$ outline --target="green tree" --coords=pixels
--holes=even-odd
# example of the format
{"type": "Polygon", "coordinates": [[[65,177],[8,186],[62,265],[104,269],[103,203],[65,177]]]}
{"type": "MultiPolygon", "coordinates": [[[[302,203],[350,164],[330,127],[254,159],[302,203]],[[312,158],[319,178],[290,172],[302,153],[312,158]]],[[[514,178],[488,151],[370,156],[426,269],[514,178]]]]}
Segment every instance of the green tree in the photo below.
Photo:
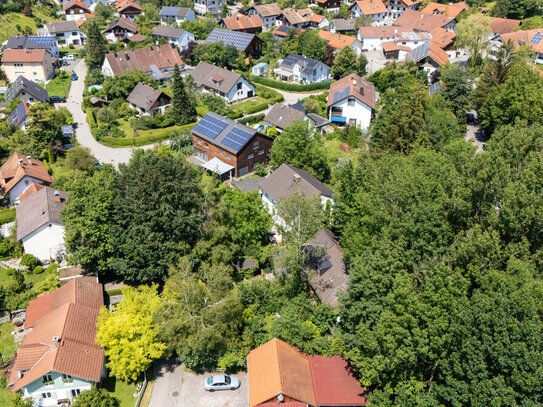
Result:
{"type": "Polygon", "coordinates": [[[474,65],[480,65],[482,54],[488,47],[489,43],[488,39],[491,33],[490,22],[488,18],[478,14],[474,14],[462,20],[457,24],[456,41],[456,46],[459,47],[466,48],[470,56],[470,63],[474,65]]]}
{"type": "Polygon", "coordinates": [[[271,157],[270,164],[272,168],[276,168],[285,163],[309,172],[322,181],[327,181],[330,176],[330,168],[326,158],[326,154],[322,146],[320,139],[320,135],[312,128],[308,122],[304,120],[300,120],[285,128],[283,132],[276,138],[271,150],[271,157]]]}
{"type": "Polygon", "coordinates": [[[396,88],[401,85],[406,78],[416,77],[422,81],[427,81],[427,77],[426,73],[418,69],[417,65],[412,61],[398,62],[387,63],[384,68],[381,69],[372,74],[368,79],[371,83],[372,82],[380,93],[384,93],[387,89],[396,88]]]}
{"type": "Polygon", "coordinates": [[[66,162],[69,167],[75,170],[82,171],[90,175],[94,174],[95,168],[96,158],[91,154],[90,149],[85,147],[77,146],[70,149],[66,152],[66,162]]]}
{"type": "Polygon", "coordinates": [[[498,17],[516,19],[523,19],[535,15],[542,5],[541,0],[497,0],[492,9],[492,15],[498,17]]]}
{"type": "Polygon", "coordinates": [[[306,30],[298,36],[298,44],[299,49],[305,56],[321,61],[325,61],[326,45],[324,40],[320,38],[316,30],[306,30]]]}
{"type": "Polygon", "coordinates": [[[44,149],[51,143],[62,138],[61,126],[72,124],[72,120],[71,115],[66,108],[55,109],[48,104],[42,103],[36,103],[29,107],[28,116],[29,121],[26,126],[26,131],[31,140],[31,145],[28,147],[32,149],[34,156],[39,156],[44,149]]]}
{"type": "Polygon", "coordinates": [[[163,342],[159,331],[152,320],[153,314],[160,308],[161,300],[157,292],[157,286],[141,286],[137,288],[129,287],[123,288],[123,298],[113,311],[108,311],[105,306],[101,309],[97,324],[98,330],[96,336],[97,343],[104,348],[108,361],[107,366],[114,376],[124,381],[135,381],[147,369],[152,365],[153,360],[160,358],[164,353],[167,347],[163,342]]]}
{"type": "Polygon", "coordinates": [[[360,134],[360,130],[355,126],[351,126],[348,133],[347,140],[348,145],[354,148],[357,148],[358,146],[360,134]]]}
{"type": "Polygon", "coordinates": [[[114,396],[104,389],[100,389],[95,387],[93,387],[89,390],[84,391],[70,404],[74,407],[120,407],[120,403],[119,399],[114,396]]]}
{"type": "Polygon", "coordinates": [[[447,64],[446,66],[440,69],[440,79],[443,83],[441,94],[445,99],[455,115],[459,118],[465,118],[466,112],[470,109],[472,102],[473,85],[468,71],[456,64],[447,64]]]}
{"type": "Polygon", "coordinates": [[[107,77],[103,83],[101,93],[111,99],[121,98],[125,100],[132,91],[138,82],[155,85],[154,81],[150,80],[149,76],[138,70],[129,70],[113,77],[107,77]]]}
{"type": "Polygon", "coordinates": [[[173,80],[172,93],[173,91],[172,105],[170,112],[174,120],[177,125],[182,125],[195,122],[197,117],[195,106],[190,103],[185,88],[183,79],[181,78],[178,66],[176,65],[173,72],[173,80]]]}
{"type": "Polygon", "coordinates": [[[201,193],[198,183],[198,172],[187,164],[184,157],[172,156],[160,156],[152,153],[138,152],[133,155],[129,164],[121,167],[114,191],[114,224],[111,228],[113,243],[115,250],[114,254],[110,259],[110,267],[118,275],[130,281],[141,282],[159,281],[164,278],[169,265],[174,263],[178,257],[194,243],[198,234],[198,229],[202,219],[200,215],[201,193]]]}
{"type": "Polygon", "coordinates": [[[344,47],[337,55],[334,61],[332,68],[332,75],[335,79],[339,79],[346,76],[351,73],[357,72],[357,60],[356,55],[354,51],[351,47],[344,47]]]}
{"type": "Polygon", "coordinates": [[[90,67],[101,65],[104,59],[105,55],[107,51],[107,41],[102,34],[100,29],[96,22],[92,18],[87,25],[87,38],[85,46],[86,60],[87,65],[90,67]]]}
{"type": "Polygon", "coordinates": [[[32,399],[30,398],[23,398],[22,394],[20,393],[14,393],[9,399],[10,407],[33,407],[34,404],[32,399]]]}

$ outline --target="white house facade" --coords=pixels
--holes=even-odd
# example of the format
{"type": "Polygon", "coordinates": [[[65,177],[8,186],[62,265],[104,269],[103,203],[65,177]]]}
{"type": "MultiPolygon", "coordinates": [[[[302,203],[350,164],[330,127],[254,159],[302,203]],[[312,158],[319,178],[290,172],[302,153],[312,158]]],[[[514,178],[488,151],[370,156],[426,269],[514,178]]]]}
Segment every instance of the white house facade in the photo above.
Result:
{"type": "Polygon", "coordinates": [[[206,13],[210,13],[217,17],[221,13],[223,5],[227,0],[195,0],[194,5],[194,10],[197,15],[201,16],[205,16],[206,13]]]}
{"type": "Polygon", "coordinates": [[[338,118],[341,117],[344,123],[350,125],[354,125],[363,130],[366,130],[370,125],[372,118],[372,109],[354,97],[350,97],[330,106],[329,120],[333,122],[338,118]]]}
{"type": "Polygon", "coordinates": [[[82,392],[91,389],[94,383],[87,380],[55,372],[49,372],[37,380],[22,388],[23,397],[31,397],[34,403],[34,406],[38,407],[59,406],[58,400],[71,400],[76,397],[82,392]]]}
{"type": "Polygon", "coordinates": [[[40,184],[44,184],[44,181],[40,179],[31,176],[25,175],[13,186],[9,192],[9,197],[11,205],[15,205],[19,204],[19,196],[33,183],[40,184]]]}
{"type": "Polygon", "coordinates": [[[60,224],[52,222],[47,223],[21,239],[26,254],[29,253],[41,260],[48,260],[51,258],[55,259],[60,253],[60,255],[64,253],[64,226],[60,224]]]}

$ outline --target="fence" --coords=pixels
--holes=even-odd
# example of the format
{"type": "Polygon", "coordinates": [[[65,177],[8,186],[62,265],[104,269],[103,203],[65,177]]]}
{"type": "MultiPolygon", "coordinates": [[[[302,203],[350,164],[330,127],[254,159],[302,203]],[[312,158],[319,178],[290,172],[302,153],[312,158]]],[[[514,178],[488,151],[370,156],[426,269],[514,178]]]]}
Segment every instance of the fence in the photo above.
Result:
{"type": "Polygon", "coordinates": [[[140,389],[138,397],[135,404],[135,407],[139,407],[143,397],[145,393],[146,388],[148,383],[147,376],[146,372],[144,372],[144,381],[143,381],[141,389],[140,389]]]}

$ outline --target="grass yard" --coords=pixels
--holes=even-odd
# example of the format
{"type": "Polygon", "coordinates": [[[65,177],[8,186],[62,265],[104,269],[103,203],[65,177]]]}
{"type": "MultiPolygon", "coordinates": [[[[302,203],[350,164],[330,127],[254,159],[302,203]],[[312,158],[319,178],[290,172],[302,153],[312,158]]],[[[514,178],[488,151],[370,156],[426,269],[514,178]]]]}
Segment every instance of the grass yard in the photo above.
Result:
{"type": "Polygon", "coordinates": [[[515,30],[515,31],[522,30],[529,30],[543,27],[543,16],[534,16],[523,20],[521,24],[515,30]]]}
{"type": "Polygon", "coordinates": [[[14,342],[11,333],[14,329],[14,325],[10,322],[6,322],[0,325],[0,352],[4,360],[11,358],[16,352],[17,346],[14,342]]]}
{"type": "Polygon", "coordinates": [[[21,13],[9,13],[4,15],[0,15],[0,24],[2,27],[0,30],[0,42],[3,42],[13,35],[21,34],[16,27],[17,23],[21,27],[21,31],[28,27],[32,30],[32,34],[36,34],[37,25],[33,18],[37,17],[43,20],[52,21],[55,19],[47,14],[48,10],[46,7],[33,7],[33,17],[26,17],[21,13]]]}
{"type": "Polygon", "coordinates": [[[45,84],[45,89],[48,91],[50,96],[57,96],[65,98],[69,97],[68,96],[69,90],[71,86],[71,81],[70,77],[65,78],[61,78],[58,76],[53,79],[46,85],[45,84]]]}
{"type": "Polygon", "coordinates": [[[331,166],[335,165],[337,161],[341,158],[353,158],[355,154],[351,147],[350,147],[343,142],[337,139],[333,139],[331,140],[324,140],[324,146],[328,156],[328,160],[331,166]]]}
{"type": "Polygon", "coordinates": [[[133,395],[137,392],[137,388],[136,384],[128,384],[122,381],[118,380],[114,377],[107,377],[103,382],[103,387],[112,394],[120,400],[120,407],[133,407],[135,403],[136,399],[133,395]]]}
{"type": "Polygon", "coordinates": [[[11,394],[6,388],[0,388],[0,405],[3,406],[10,406],[11,394]]]}
{"type": "Polygon", "coordinates": [[[62,57],[68,54],[77,54],[79,57],[83,50],[82,49],[65,47],[63,48],[59,48],[59,53],[61,57],[62,57]]]}

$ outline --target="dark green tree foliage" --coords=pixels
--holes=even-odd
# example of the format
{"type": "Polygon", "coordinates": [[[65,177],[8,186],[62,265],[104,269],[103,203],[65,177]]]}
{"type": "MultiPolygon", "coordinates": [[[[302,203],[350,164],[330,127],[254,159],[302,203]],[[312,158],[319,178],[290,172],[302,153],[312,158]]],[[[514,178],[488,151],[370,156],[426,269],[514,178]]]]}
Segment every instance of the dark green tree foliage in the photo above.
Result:
{"type": "Polygon", "coordinates": [[[472,102],[472,82],[468,71],[457,64],[447,64],[446,66],[440,69],[440,79],[443,83],[441,94],[445,99],[453,112],[458,118],[463,118],[466,116],[466,112],[471,108],[472,102]]]}
{"type": "Polygon", "coordinates": [[[104,81],[102,90],[99,92],[110,99],[115,99],[117,98],[126,99],[138,82],[141,82],[152,86],[156,83],[148,77],[150,76],[138,70],[134,70],[130,71],[126,71],[119,75],[115,75],[114,77],[107,77],[104,81]]]}
{"type": "Polygon", "coordinates": [[[86,55],[86,62],[89,67],[93,67],[102,64],[104,58],[107,51],[107,41],[102,34],[100,29],[96,22],[92,18],[87,25],[87,38],[85,47],[86,55]]]}
{"type": "Polygon", "coordinates": [[[517,19],[521,19],[533,16],[542,5],[541,0],[497,0],[495,4],[492,9],[492,15],[497,17],[517,19]]]}
{"type": "Polygon", "coordinates": [[[104,389],[99,389],[94,387],[89,390],[83,392],[70,404],[74,407],[120,407],[120,400],[104,389]]]}
{"type": "Polygon", "coordinates": [[[48,104],[42,103],[35,103],[29,108],[28,115],[29,121],[26,126],[26,131],[31,140],[29,148],[33,151],[32,155],[39,156],[44,149],[50,144],[62,139],[62,135],[61,126],[67,125],[72,123],[71,115],[66,108],[55,109],[48,104]]]}
{"type": "Polygon", "coordinates": [[[410,155],[385,155],[375,159],[366,156],[356,168],[348,164],[339,168],[334,217],[342,237],[342,245],[350,262],[351,286],[341,312],[340,336],[343,340],[347,357],[360,372],[361,381],[370,391],[370,399],[375,405],[434,406],[540,405],[543,399],[542,380],[539,372],[543,357],[542,329],[543,311],[540,256],[543,248],[543,224],[541,220],[543,181],[539,175],[542,169],[543,125],[520,122],[515,125],[502,127],[487,144],[487,152],[475,155],[472,147],[461,141],[449,143],[442,152],[416,151],[410,155]]]}
{"type": "Polygon", "coordinates": [[[198,44],[193,51],[192,56],[192,63],[196,65],[201,61],[205,62],[229,69],[239,68],[238,61],[242,53],[238,52],[236,48],[232,45],[225,45],[221,42],[217,42],[213,43],[198,44]]]}
{"type": "Polygon", "coordinates": [[[299,50],[304,55],[311,58],[321,61],[325,61],[326,45],[324,40],[320,38],[316,30],[306,30],[298,36],[299,50]]]}
{"type": "Polygon", "coordinates": [[[173,95],[172,102],[172,106],[169,113],[172,115],[176,125],[181,125],[195,122],[197,117],[195,106],[190,103],[185,88],[184,82],[180,75],[178,66],[176,65],[173,72],[173,85],[172,89],[173,95]]]}
{"type": "Polygon", "coordinates": [[[363,55],[359,58],[356,57],[356,55],[351,47],[345,47],[339,52],[335,58],[332,68],[332,75],[335,79],[339,79],[348,75],[348,74],[355,73],[359,75],[364,75],[366,72],[367,58],[363,55]]]}
{"type": "Polygon", "coordinates": [[[281,135],[276,138],[271,150],[271,159],[270,164],[274,169],[285,163],[309,172],[322,181],[327,181],[330,177],[330,170],[328,162],[326,160],[326,154],[322,146],[320,139],[320,135],[311,128],[308,122],[304,120],[300,120],[285,128],[281,135]]]}
{"type": "Polygon", "coordinates": [[[163,279],[169,265],[174,264],[179,256],[195,243],[201,221],[200,210],[202,196],[198,181],[198,173],[186,163],[183,157],[161,156],[150,153],[139,152],[134,154],[129,164],[121,166],[116,184],[113,207],[114,225],[112,229],[112,241],[115,251],[110,261],[110,265],[115,274],[122,276],[128,281],[141,282],[157,281],[163,279]]]}

